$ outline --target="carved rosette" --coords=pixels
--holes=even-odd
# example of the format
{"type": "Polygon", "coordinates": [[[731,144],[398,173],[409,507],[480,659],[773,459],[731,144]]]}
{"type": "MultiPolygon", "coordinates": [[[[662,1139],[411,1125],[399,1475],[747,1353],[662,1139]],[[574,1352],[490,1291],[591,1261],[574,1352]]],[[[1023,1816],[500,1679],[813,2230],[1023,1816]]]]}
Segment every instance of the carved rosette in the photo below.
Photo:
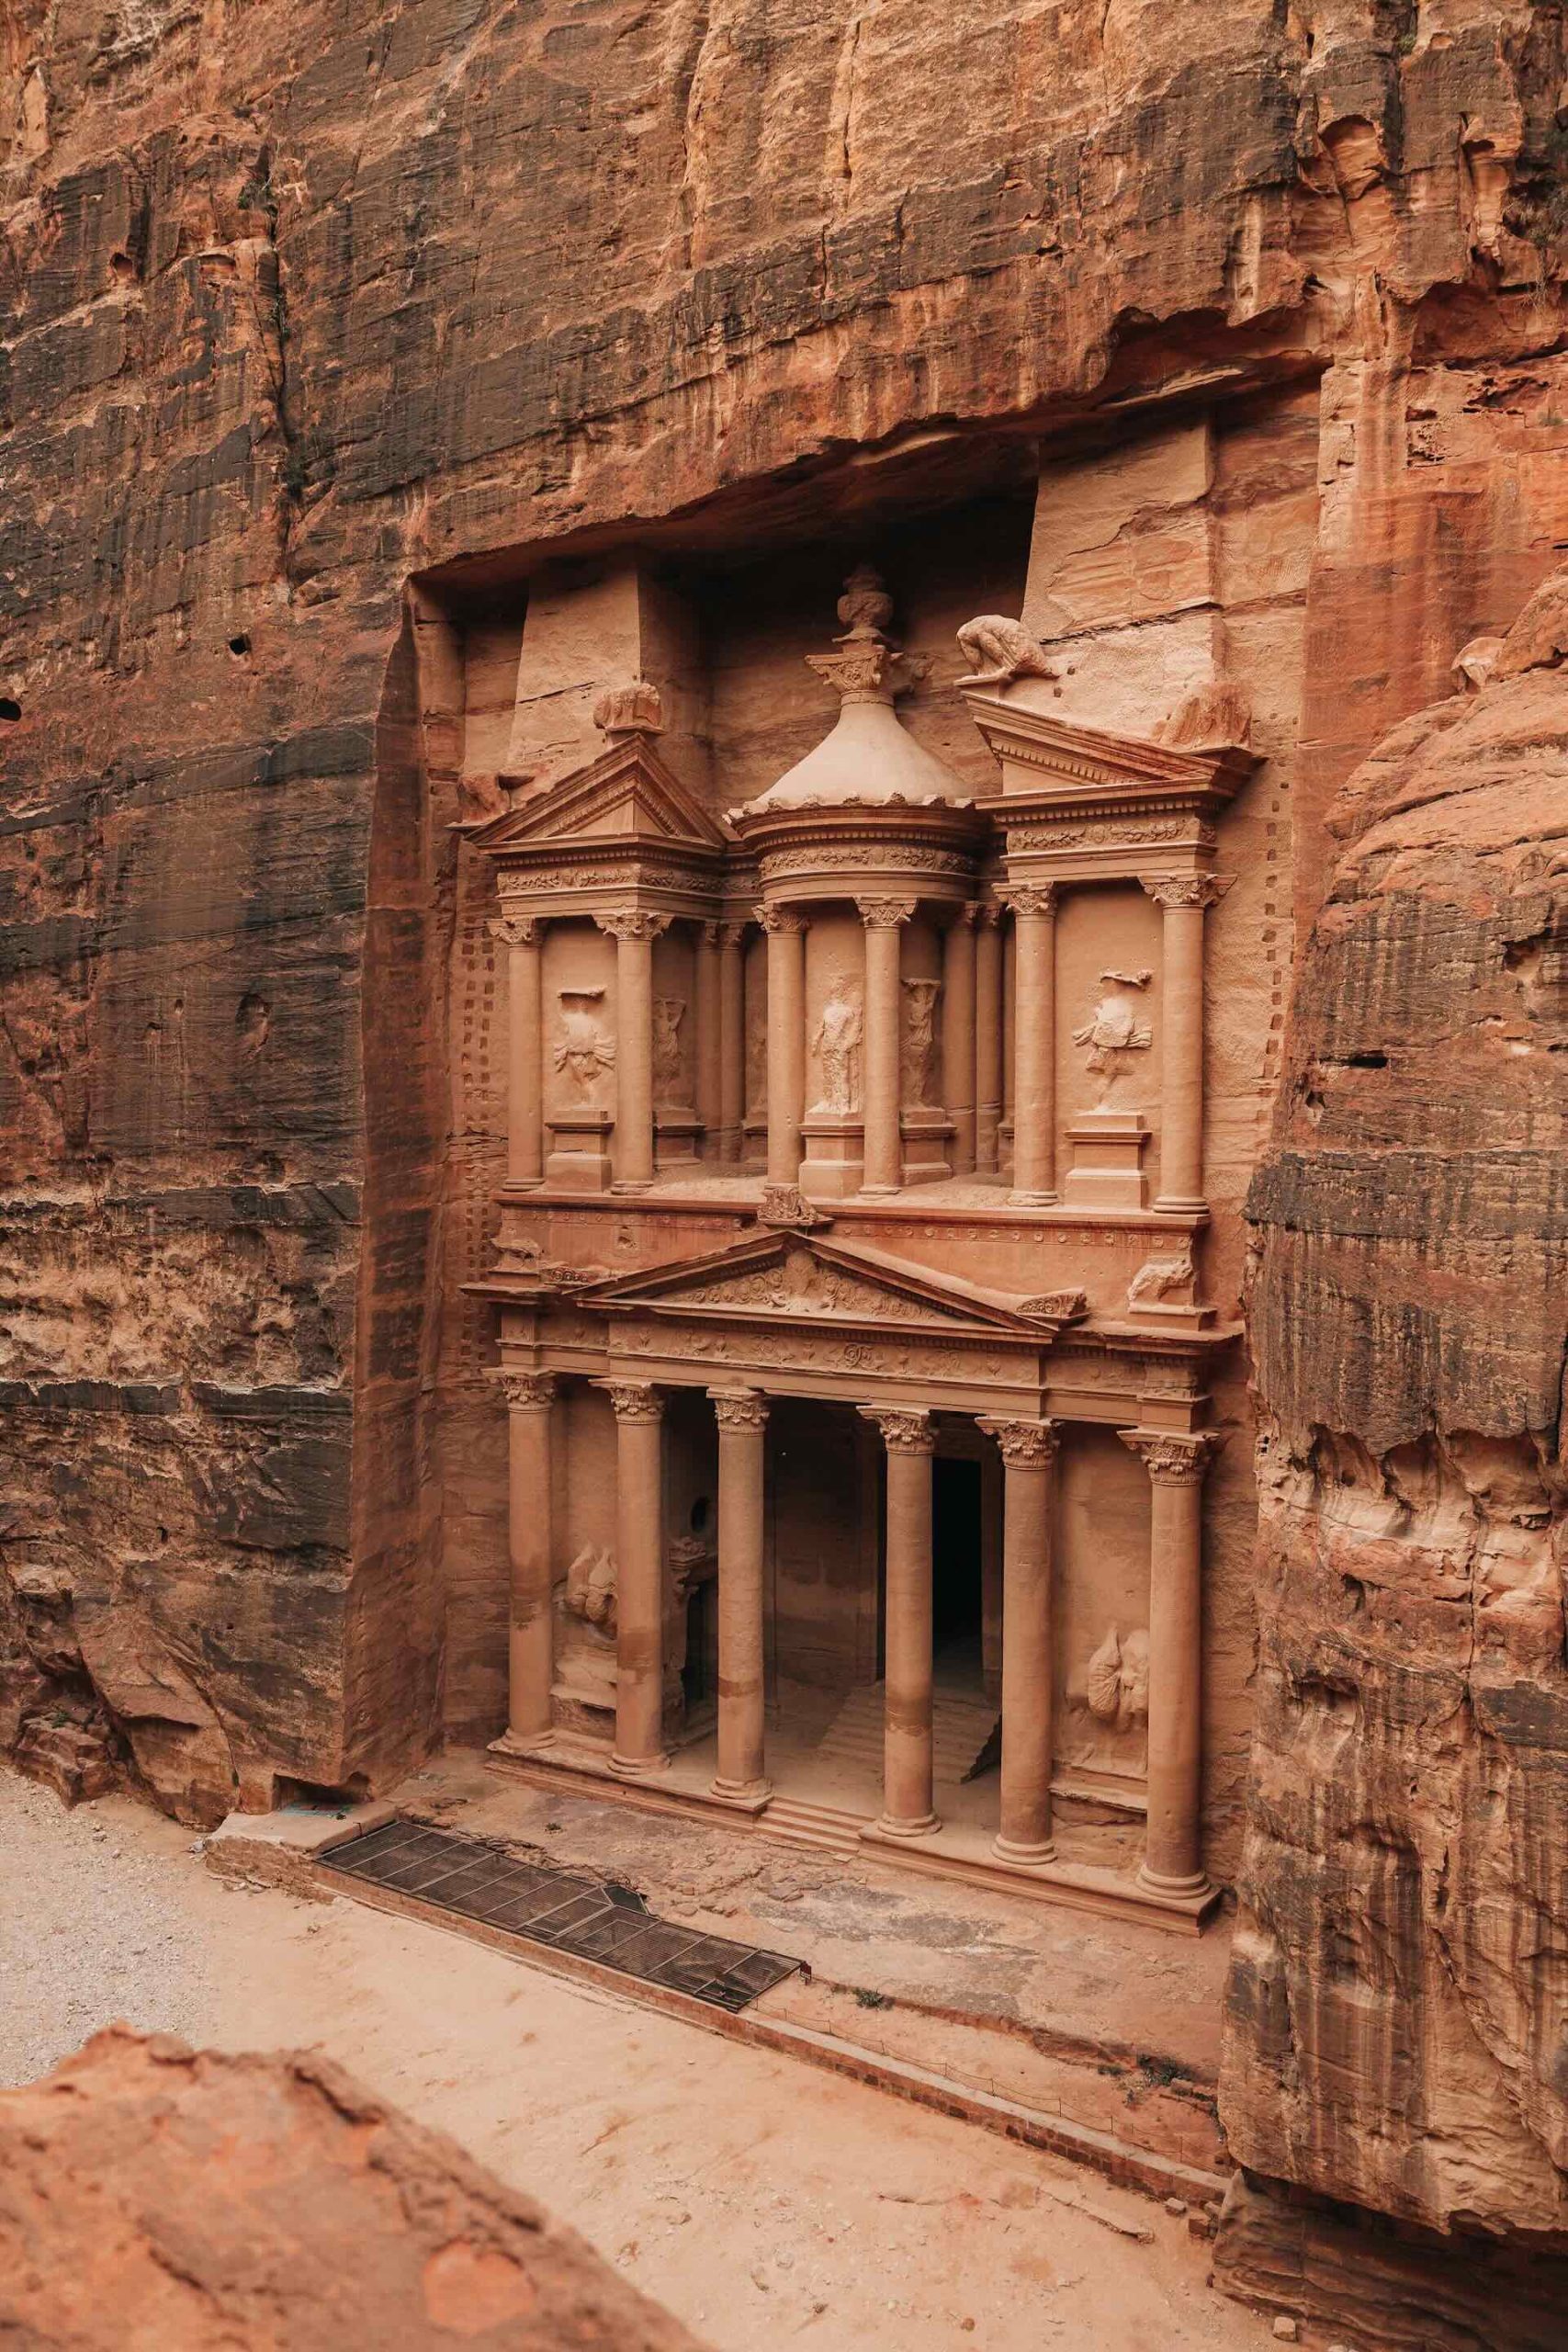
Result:
{"type": "Polygon", "coordinates": [[[600,1380],[592,1383],[608,1396],[617,1421],[655,1422],[662,1419],[665,1400],[660,1391],[649,1384],[600,1380]]]}
{"type": "Polygon", "coordinates": [[[1059,886],[1053,882],[1025,885],[1009,886],[1002,894],[1005,902],[1018,918],[1047,917],[1055,914],[1059,899],[1059,886]]]}
{"type": "Polygon", "coordinates": [[[490,1375],[503,1396],[509,1410],[530,1410],[547,1409],[554,1402],[557,1393],[557,1380],[553,1373],[502,1368],[490,1375]]]}
{"type": "Polygon", "coordinates": [[[639,910],[625,910],[607,913],[595,912],[592,919],[598,928],[617,941],[654,941],[667,930],[672,919],[669,914],[656,913],[639,910]]]}
{"type": "Polygon", "coordinates": [[[997,1419],[977,1419],[976,1427],[995,1439],[1008,1470],[1049,1471],[1057,1457],[1061,1442],[1061,1424],[1055,1420],[997,1419]]]}
{"type": "Polygon", "coordinates": [[[759,1432],[765,1429],[769,1414],[769,1402],[760,1392],[746,1390],[733,1391],[714,1389],[707,1392],[714,1405],[716,1422],[720,1430],[759,1432]]]}
{"type": "Polygon", "coordinates": [[[806,930],[807,919],[804,911],[799,909],[761,904],[755,909],[756,919],[763,932],[771,937],[776,933],[797,933],[806,930]]]}
{"type": "Polygon", "coordinates": [[[935,1435],[928,1411],[915,1409],[886,1409],[860,1407],[861,1415],[877,1427],[889,1452],[917,1455],[929,1455],[934,1453],[935,1435]]]}
{"type": "Polygon", "coordinates": [[[912,920],[916,908],[916,901],[912,899],[856,899],[855,904],[863,925],[868,929],[895,929],[912,920]]]}
{"type": "Polygon", "coordinates": [[[1235,877],[1209,875],[1139,875],[1141,888],[1164,909],[1193,908],[1202,910],[1217,902],[1230,888],[1235,877]]]}
{"type": "Polygon", "coordinates": [[[490,920],[489,929],[494,937],[510,948],[537,945],[542,939],[545,927],[545,918],[538,916],[509,914],[490,920]]]}
{"type": "Polygon", "coordinates": [[[1122,1442],[1144,1461],[1152,1482],[1170,1486],[1190,1486],[1200,1484],[1224,1441],[1218,1432],[1203,1431],[1189,1435],[1145,1432],[1134,1430],[1119,1431],[1122,1442]]]}

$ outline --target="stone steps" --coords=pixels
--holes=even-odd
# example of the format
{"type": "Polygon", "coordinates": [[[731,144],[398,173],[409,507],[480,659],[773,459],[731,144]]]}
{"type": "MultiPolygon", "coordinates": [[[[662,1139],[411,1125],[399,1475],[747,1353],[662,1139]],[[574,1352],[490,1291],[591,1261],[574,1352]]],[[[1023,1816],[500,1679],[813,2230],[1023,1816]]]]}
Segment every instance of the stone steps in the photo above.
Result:
{"type": "Polygon", "coordinates": [[[830,1854],[845,1860],[856,1850],[865,1817],[841,1809],[787,1797],[775,1797],[757,1821],[760,1834],[792,1847],[830,1854]]]}
{"type": "MultiPolygon", "coordinates": [[[[935,1780],[950,1784],[962,1781],[992,1734],[998,1712],[989,1702],[937,1693],[933,1705],[933,1768],[935,1780]]],[[[852,1692],[816,1748],[817,1758],[827,1762],[838,1761],[863,1771],[870,1769],[880,1780],[883,1756],[883,1687],[877,1684],[852,1692]]]]}

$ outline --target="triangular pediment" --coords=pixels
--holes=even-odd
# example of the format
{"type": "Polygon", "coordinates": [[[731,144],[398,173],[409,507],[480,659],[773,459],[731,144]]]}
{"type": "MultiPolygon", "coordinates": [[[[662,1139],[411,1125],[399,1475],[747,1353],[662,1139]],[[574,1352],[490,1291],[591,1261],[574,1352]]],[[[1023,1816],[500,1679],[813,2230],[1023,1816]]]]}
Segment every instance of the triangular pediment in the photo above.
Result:
{"type": "Polygon", "coordinates": [[[886,1327],[950,1334],[1006,1331],[1039,1337],[1046,1318],[985,1292],[877,1252],[840,1244],[811,1232],[755,1235],[719,1253],[595,1285],[580,1297],[608,1309],[716,1319],[797,1317],[817,1323],[886,1327]]]}
{"type": "Polygon", "coordinates": [[[614,743],[592,763],[549,782],[474,833],[478,845],[491,853],[553,852],[575,843],[722,854],[729,837],[675,775],[645,737],[634,737],[614,743]]]}

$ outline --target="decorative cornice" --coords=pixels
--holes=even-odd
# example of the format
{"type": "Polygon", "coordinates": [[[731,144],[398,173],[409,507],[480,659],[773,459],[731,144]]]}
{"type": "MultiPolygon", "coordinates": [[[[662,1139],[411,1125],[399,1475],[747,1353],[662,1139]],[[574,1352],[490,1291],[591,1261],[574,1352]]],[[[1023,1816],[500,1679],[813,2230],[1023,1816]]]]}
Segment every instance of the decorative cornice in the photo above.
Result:
{"type": "Polygon", "coordinates": [[[554,1403],[558,1391],[556,1376],[549,1372],[522,1371],[502,1367],[490,1374],[511,1410],[547,1409],[554,1403]]]}
{"type": "Polygon", "coordinates": [[[912,899],[856,899],[854,902],[863,923],[868,930],[893,930],[912,920],[918,901],[912,899]]]}
{"type": "Polygon", "coordinates": [[[884,1409],[863,1406],[858,1408],[863,1417],[874,1424],[881,1433],[888,1452],[916,1455],[930,1455],[934,1453],[935,1436],[929,1412],[919,1409],[884,1409]]]}
{"type": "Polygon", "coordinates": [[[1141,888],[1164,909],[1196,909],[1201,910],[1216,903],[1231,888],[1235,877],[1211,875],[1141,875],[1137,876],[1141,888]]]}
{"type": "Polygon", "coordinates": [[[996,1440],[1007,1469],[1048,1470],[1056,1459],[1061,1441],[1061,1423],[1049,1419],[1038,1420],[978,1419],[975,1426],[996,1440]]]}
{"type": "Polygon", "coordinates": [[[617,1421],[648,1423],[661,1420],[665,1408],[665,1401],[660,1391],[649,1384],[601,1379],[592,1383],[608,1396],[617,1421]]]}
{"type": "Polygon", "coordinates": [[[1190,1486],[1201,1483],[1214,1454],[1218,1452],[1224,1441],[1218,1432],[1209,1431],[1180,1435],[1134,1430],[1119,1431],[1122,1442],[1144,1461],[1152,1482],[1162,1485],[1190,1486]]]}
{"type": "Polygon", "coordinates": [[[594,911],[592,919],[597,927],[619,942],[651,942],[661,935],[672,920],[671,915],[639,910],[622,910],[609,912],[594,911]]]}
{"type": "Polygon", "coordinates": [[[769,1414],[769,1401],[761,1393],[753,1390],[729,1390],[709,1389],[708,1394],[714,1405],[716,1422],[721,1430],[759,1432],[765,1429],[769,1414]]]}

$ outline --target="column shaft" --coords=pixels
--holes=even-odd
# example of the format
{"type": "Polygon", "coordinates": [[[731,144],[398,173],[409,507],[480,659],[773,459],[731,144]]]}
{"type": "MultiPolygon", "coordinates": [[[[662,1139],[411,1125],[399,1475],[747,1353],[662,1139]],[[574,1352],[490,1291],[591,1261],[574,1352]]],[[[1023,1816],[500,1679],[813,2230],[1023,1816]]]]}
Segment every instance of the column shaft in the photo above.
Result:
{"type": "Polygon", "coordinates": [[[1156,1207],[1197,1211],[1204,1205],[1203,1175],[1204,1063],[1204,912],[1226,885],[1215,876],[1144,877],[1144,886],[1162,907],[1162,935],[1160,1185],[1156,1207]]]}
{"type": "Polygon", "coordinates": [[[871,1412],[886,1442],[884,1801],[878,1826],[884,1835],[911,1837],[928,1833],[940,1826],[933,1809],[932,1674],[932,1440],[926,1415],[917,1412],[871,1412]]]}
{"type": "Polygon", "coordinates": [[[507,1184],[515,1186],[538,1184],[543,1171],[542,922],[535,917],[502,917],[491,925],[495,935],[506,944],[508,963],[508,1116],[507,1184]]]}
{"type": "Polygon", "coordinates": [[[975,1082],[976,1124],[976,1167],[983,1172],[995,1172],[998,1167],[998,1136],[1002,1102],[1002,958],[998,910],[987,907],[981,909],[975,944],[975,1082]]]}
{"type": "Polygon", "coordinates": [[[607,1384],[615,1411],[617,1436],[616,1483],[616,1713],[612,1770],[635,1778],[659,1770],[667,1762],[662,1726],[663,1688],[664,1550],[661,1402],[656,1391],[641,1385],[607,1384]]]}
{"type": "Polygon", "coordinates": [[[999,1827],[994,1849],[999,1858],[1022,1864],[1053,1860],[1051,1780],[1054,1757],[1054,1704],[1052,1497],[1057,1431],[1052,1424],[1038,1422],[983,1422],[979,1425],[998,1439],[1005,1468],[1003,1555],[1002,1736],[999,1827]]]}
{"type": "Polygon", "coordinates": [[[958,909],[944,935],[942,1019],[943,1102],[954,1131],[949,1148],[954,1174],[971,1173],[976,1166],[976,959],[974,907],[958,909]]]}
{"type": "Polygon", "coordinates": [[[900,928],[913,912],[913,901],[858,901],[864,930],[865,972],[863,1025],[863,1193],[897,1191],[902,1182],[901,1094],[900,1045],[901,1039],[900,928]]]}
{"type": "Polygon", "coordinates": [[[769,1184],[798,1186],[805,1085],[805,918],[790,910],[763,910],[761,919],[768,934],[767,965],[768,1011],[767,1059],[768,1140],[767,1178],[769,1184]]]}
{"type": "Polygon", "coordinates": [[[766,1401],[752,1392],[713,1392],[718,1431],[718,1685],[717,1767],[712,1792],[731,1800],[756,1800],[769,1793],[764,1759],[764,1529],[766,1401]]]}
{"type": "Polygon", "coordinates": [[[721,1025],[719,926],[713,922],[696,925],[694,949],[695,1112],[703,1128],[702,1151],[707,1159],[720,1157],[721,1107],[721,1025]]]}
{"type": "Polygon", "coordinates": [[[641,1188],[652,1183],[655,1174],[652,1024],[652,940],[666,927],[668,918],[634,912],[595,918],[616,940],[616,1108],[614,1147],[615,1188],[641,1188]]]}
{"type": "Polygon", "coordinates": [[[1201,1893],[1207,1884],[1201,1856],[1201,1476],[1216,1442],[1212,1433],[1182,1438],[1123,1432],[1124,1442],[1144,1459],[1151,1476],[1147,1829],[1141,1880],[1156,1891],[1181,1894],[1201,1893]]]}
{"type": "Polygon", "coordinates": [[[554,1382],[549,1374],[502,1373],[502,1384],[508,1404],[510,1603],[509,1610],[509,1680],[507,1747],[536,1747],[547,1741],[552,1734],[553,1622],[552,1432],[554,1382]]]}
{"type": "Polygon", "coordinates": [[[720,1046],[720,1156],[728,1161],[743,1157],[743,1141],[745,1068],[743,926],[728,922],[720,927],[719,942],[720,1046]]]}
{"type": "Polygon", "coordinates": [[[1044,1203],[1055,1200],[1055,889],[1046,886],[1012,892],[1016,931],[1014,1139],[1014,1192],[1024,1200],[1044,1203]]]}

